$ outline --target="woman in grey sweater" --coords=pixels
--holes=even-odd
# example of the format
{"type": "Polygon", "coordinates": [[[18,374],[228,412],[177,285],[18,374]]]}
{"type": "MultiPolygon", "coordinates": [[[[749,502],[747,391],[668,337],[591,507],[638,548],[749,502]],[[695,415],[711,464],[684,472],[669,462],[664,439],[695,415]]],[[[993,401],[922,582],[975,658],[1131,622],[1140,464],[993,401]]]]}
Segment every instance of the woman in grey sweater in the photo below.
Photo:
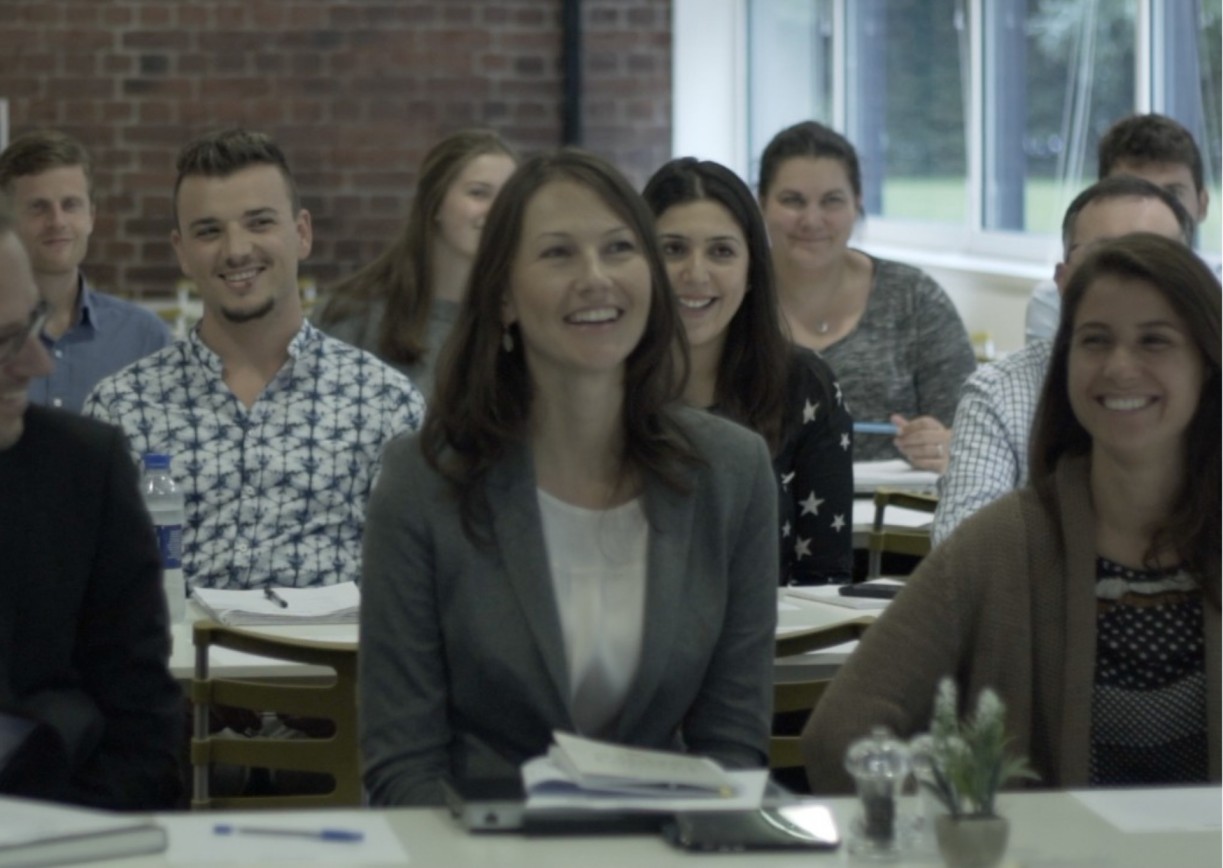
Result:
{"type": "Polygon", "coordinates": [[[902,456],[918,467],[942,473],[946,468],[950,429],[961,387],[976,365],[966,330],[947,294],[931,277],[911,266],[875,258],[849,247],[850,236],[861,213],[862,184],[856,150],[842,135],[810,120],[787,128],[775,136],[762,155],[758,192],[770,238],[782,310],[793,342],[819,351],[835,371],[855,422],[893,422],[899,432],[892,438],[869,434],[855,439],[856,460],[877,460],[902,456]]]}

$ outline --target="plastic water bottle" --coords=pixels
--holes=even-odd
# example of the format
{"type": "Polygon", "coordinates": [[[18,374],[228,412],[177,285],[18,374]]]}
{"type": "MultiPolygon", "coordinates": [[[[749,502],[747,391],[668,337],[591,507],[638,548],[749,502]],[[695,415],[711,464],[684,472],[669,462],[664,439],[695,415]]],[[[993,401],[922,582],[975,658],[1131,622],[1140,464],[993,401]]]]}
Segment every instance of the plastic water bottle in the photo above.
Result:
{"type": "Polygon", "coordinates": [[[169,455],[150,453],[143,457],[144,472],[142,483],[142,493],[155,530],[163,568],[163,581],[171,623],[179,622],[185,617],[186,601],[186,589],[181,562],[183,526],[185,522],[185,503],[183,494],[170,476],[171,460],[169,455]]]}

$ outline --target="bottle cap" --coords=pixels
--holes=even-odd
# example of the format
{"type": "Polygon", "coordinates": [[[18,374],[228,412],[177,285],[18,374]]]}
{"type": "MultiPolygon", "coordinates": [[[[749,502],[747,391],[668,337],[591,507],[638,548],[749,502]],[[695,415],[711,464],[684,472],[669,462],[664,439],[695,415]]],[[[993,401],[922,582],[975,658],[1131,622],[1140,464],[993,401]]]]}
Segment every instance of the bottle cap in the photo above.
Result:
{"type": "Polygon", "coordinates": [[[846,769],[858,779],[895,780],[903,779],[908,773],[910,768],[909,746],[894,737],[886,727],[875,727],[869,735],[851,744],[847,752],[845,763],[846,769]]]}
{"type": "Polygon", "coordinates": [[[146,453],[142,459],[145,470],[169,470],[171,465],[171,459],[169,455],[160,453],[146,453]]]}

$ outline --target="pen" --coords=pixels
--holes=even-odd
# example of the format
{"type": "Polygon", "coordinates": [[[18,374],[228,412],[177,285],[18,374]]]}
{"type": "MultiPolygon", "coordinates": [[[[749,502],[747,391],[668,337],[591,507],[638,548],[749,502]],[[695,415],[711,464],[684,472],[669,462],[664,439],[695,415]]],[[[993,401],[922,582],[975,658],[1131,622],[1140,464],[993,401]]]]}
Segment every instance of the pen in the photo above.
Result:
{"type": "Polygon", "coordinates": [[[275,590],[269,587],[264,590],[265,598],[274,603],[283,609],[288,608],[288,602],[278,595],[275,590]]]}
{"type": "Polygon", "coordinates": [[[363,831],[329,828],[315,830],[241,826],[237,826],[230,824],[216,824],[213,829],[214,834],[223,835],[243,834],[248,835],[281,836],[307,838],[324,841],[343,842],[358,842],[363,841],[364,835],[363,831]]]}
{"type": "Polygon", "coordinates": [[[894,435],[898,434],[898,429],[896,425],[886,422],[853,422],[853,429],[854,433],[863,434],[871,434],[894,435]]]}

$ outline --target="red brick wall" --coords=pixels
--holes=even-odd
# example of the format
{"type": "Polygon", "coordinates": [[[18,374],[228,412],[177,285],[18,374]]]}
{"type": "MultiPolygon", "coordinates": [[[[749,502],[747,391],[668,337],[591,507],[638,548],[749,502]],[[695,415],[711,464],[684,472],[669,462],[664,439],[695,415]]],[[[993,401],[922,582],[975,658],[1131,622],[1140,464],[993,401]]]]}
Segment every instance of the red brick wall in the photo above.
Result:
{"type": "MultiPolygon", "coordinates": [[[[199,133],[239,124],[268,132],[285,148],[314,219],[317,244],[303,272],[323,286],[372,258],[397,231],[409,201],[419,160],[438,136],[471,124],[496,128],[524,152],[558,145],[561,137],[561,0],[49,0],[0,0],[0,97],[8,97],[12,134],[41,126],[59,127],[81,138],[94,154],[99,194],[99,216],[86,268],[100,286],[140,298],[167,294],[180,276],[168,241],[173,163],[178,148],[199,133]]],[[[616,162],[638,186],[670,153],[670,0],[583,0],[585,145],[616,162]]]]}

